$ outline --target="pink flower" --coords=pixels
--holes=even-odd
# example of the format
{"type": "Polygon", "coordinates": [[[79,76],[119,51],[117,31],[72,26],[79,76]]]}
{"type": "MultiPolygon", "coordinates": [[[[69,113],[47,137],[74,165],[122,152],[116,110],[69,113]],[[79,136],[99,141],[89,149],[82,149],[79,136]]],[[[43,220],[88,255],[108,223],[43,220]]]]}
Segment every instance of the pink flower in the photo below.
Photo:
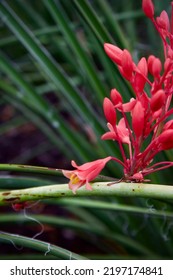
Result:
{"type": "Polygon", "coordinates": [[[169,31],[170,26],[168,14],[167,15],[166,11],[162,11],[159,18],[158,16],[156,19],[158,26],[166,31],[169,31]]]}
{"type": "Polygon", "coordinates": [[[103,159],[101,159],[86,163],[80,166],[75,163],[75,161],[73,161],[71,162],[73,167],[77,169],[71,171],[67,170],[62,170],[64,176],[70,179],[69,186],[69,188],[74,192],[72,193],[76,193],[76,190],[84,185],[86,185],[86,189],[88,190],[92,190],[92,188],[89,182],[95,179],[105,166],[107,162],[111,160],[113,158],[111,157],[110,156],[103,159]]]}
{"type": "Polygon", "coordinates": [[[122,117],[119,122],[117,126],[116,124],[116,128],[112,128],[114,127],[112,125],[108,123],[107,125],[110,131],[111,132],[108,132],[102,135],[101,139],[104,140],[110,140],[108,139],[120,141],[123,143],[129,144],[130,142],[129,135],[129,131],[126,126],[125,123],[125,121],[122,117]]]}

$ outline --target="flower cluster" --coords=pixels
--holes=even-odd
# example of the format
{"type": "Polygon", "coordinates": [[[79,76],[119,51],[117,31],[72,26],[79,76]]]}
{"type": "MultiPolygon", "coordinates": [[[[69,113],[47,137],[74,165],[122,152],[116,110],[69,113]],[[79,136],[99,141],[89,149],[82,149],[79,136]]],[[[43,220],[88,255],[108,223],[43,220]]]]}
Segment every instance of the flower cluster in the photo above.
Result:
{"type": "MultiPolygon", "coordinates": [[[[159,58],[151,54],[148,58],[142,57],[136,65],[127,49],[122,50],[111,44],[105,43],[104,48],[106,53],[117,66],[121,74],[132,86],[134,93],[134,97],[128,102],[124,104],[122,96],[116,89],[111,89],[110,98],[105,98],[103,104],[104,115],[107,121],[108,132],[102,135],[102,140],[113,140],[117,142],[122,156],[121,160],[114,157],[109,157],[78,166],[73,161],[73,165],[76,169],[72,171],[63,171],[64,175],[70,179],[69,187],[75,192],[80,187],[86,183],[87,189],[92,189],[88,182],[95,178],[101,171],[109,160],[114,160],[118,162],[123,166],[124,172],[123,180],[127,181],[131,180],[140,182],[144,181],[144,176],[156,171],[167,168],[173,165],[173,162],[164,161],[152,164],[155,155],[161,151],[173,148],[173,120],[169,120],[169,116],[173,113],[173,109],[170,107],[173,91],[173,28],[172,24],[173,20],[173,14],[170,22],[166,11],[162,11],[159,17],[154,18],[154,6],[152,0],[143,0],[141,5],[146,16],[150,18],[161,37],[163,44],[165,61],[163,65],[159,58]],[[128,154],[125,148],[126,144],[128,148],[128,154]]],[[[173,9],[173,1],[172,3],[172,11],[173,9]]]]}

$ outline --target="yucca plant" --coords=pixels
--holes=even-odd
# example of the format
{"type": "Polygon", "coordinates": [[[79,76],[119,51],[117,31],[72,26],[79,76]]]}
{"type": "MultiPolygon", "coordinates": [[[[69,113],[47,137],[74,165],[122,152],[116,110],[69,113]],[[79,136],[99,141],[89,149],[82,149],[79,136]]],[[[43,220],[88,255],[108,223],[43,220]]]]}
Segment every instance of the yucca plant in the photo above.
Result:
{"type": "Polygon", "coordinates": [[[167,57],[171,61],[171,51],[167,48],[170,40],[167,13],[170,14],[169,0],[155,3],[155,16],[163,10],[167,10],[155,22],[154,17],[154,7],[151,1],[93,1],[77,0],[69,1],[51,0],[33,1],[0,1],[1,28],[0,57],[1,81],[0,79],[2,116],[1,135],[1,173],[0,182],[1,226],[0,237],[1,247],[0,258],[63,259],[127,259],[142,258],[149,259],[172,258],[172,201],[173,193],[171,169],[161,170],[172,165],[172,124],[171,117],[172,72],[168,59],[163,73],[160,67],[167,57]],[[163,54],[161,41],[145,14],[154,22],[164,43],[166,58],[163,54]],[[156,56],[148,61],[140,58],[144,57],[148,58],[152,52],[156,56]],[[71,159],[75,160],[79,165],[73,162],[75,170],[71,170],[70,163],[71,159]],[[145,85],[145,103],[139,93],[144,91],[145,85]],[[70,179],[69,187],[61,172],[70,179]],[[110,132],[106,132],[105,114],[110,132]],[[169,74],[170,83],[163,79],[169,74]],[[155,163],[151,167],[151,162],[156,155],[155,163]],[[146,175],[150,183],[143,182],[146,175]],[[99,175],[104,166],[103,176],[99,175]],[[146,67],[151,73],[147,76],[146,67]],[[115,141],[102,141],[110,138],[115,141]],[[111,99],[108,94],[112,88],[111,99]],[[6,156],[7,150],[13,152],[6,156]],[[119,69],[113,63],[110,58],[118,65],[119,69]],[[157,88],[157,81],[162,85],[157,88]],[[148,113],[146,105],[151,109],[148,113]],[[153,96],[146,97],[151,92],[153,96]],[[152,131],[154,136],[149,136],[152,131]]]}

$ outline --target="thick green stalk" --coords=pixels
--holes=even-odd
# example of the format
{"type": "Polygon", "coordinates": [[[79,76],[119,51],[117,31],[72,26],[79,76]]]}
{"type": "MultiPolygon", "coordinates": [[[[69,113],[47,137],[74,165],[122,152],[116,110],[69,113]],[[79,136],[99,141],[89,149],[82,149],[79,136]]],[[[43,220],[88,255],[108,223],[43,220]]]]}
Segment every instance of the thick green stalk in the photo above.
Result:
{"type": "Polygon", "coordinates": [[[140,183],[123,183],[125,182],[117,183],[112,183],[110,186],[110,182],[96,182],[92,184],[93,191],[88,191],[83,187],[78,190],[76,194],[75,194],[68,188],[68,184],[60,184],[44,186],[34,188],[30,188],[19,190],[14,190],[10,191],[0,192],[0,205],[3,205],[11,203],[20,203],[26,201],[30,201],[43,199],[54,198],[66,197],[87,196],[109,196],[111,195],[116,196],[144,197],[148,198],[169,199],[173,199],[173,186],[165,185],[144,184],[140,183]]]}

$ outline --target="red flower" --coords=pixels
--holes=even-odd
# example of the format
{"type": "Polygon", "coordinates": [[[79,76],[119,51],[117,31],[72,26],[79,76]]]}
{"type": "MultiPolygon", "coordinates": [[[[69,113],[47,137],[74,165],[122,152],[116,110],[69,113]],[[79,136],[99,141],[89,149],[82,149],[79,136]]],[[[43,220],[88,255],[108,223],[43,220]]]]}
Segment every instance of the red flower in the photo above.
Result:
{"type": "Polygon", "coordinates": [[[75,194],[77,189],[84,185],[86,185],[86,189],[88,190],[92,190],[92,188],[89,182],[95,179],[105,166],[107,162],[111,160],[113,158],[111,157],[110,156],[103,159],[101,159],[86,163],[80,166],[75,163],[75,161],[72,161],[72,166],[77,169],[71,171],[67,170],[62,170],[64,176],[70,179],[69,186],[70,190],[71,189],[75,194]]]}
{"type": "Polygon", "coordinates": [[[146,16],[150,18],[159,33],[163,43],[165,60],[163,68],[160,59],[151,54],[147,60],[143,56],[136,65],[131,55],[128,50],[122,50],[118,47],[108,43],[103,44],[106,53],[114,63],[116,63],[120,72],[125,79],[129,81],[134,92],[134,96],[129,102],[123,103],[122,95],[116,89],[112,89],[110,95],[110,99],[106,97],[103,103],[103,109],[107,122],[107,126],[109,131],[102,135],[102,140],[114,140],[121,153],[121,160],[114,157],[108,157],[78,166],[73,160],[72,164],[76,169],[72,171],[63,171],[64,175],[70,179],[69,186],[71,190],[75,193],[78,188],[85,184],[87,189],[91,189],[89,182],[93,180],[101,171],[109,160],[113,160],[119,163],[123,166],[124,174],[123,179],[127,181],[131,180],[143,182],[145,176],[156,171],[173,166],[173,162],[166,161],[152,164],[154,157],[161,151],[173,148],[173,120],[167,120],[173,113],[173,108],[170,108],[173,92],[173,28],[171,28],[173,21],[173,1],[172,4],[172,13],[170,22],[166,12],[164,10],[155,21],[154,14],[154,6],[152,0],[143,0],[141,5],[146,16]],[[128,149],[124,145],[128,145],[128,149]],[[146,142],[149,145],[146,147],[146,142]],[[117,125],[117,118],[119,121],[117,125]]]}

